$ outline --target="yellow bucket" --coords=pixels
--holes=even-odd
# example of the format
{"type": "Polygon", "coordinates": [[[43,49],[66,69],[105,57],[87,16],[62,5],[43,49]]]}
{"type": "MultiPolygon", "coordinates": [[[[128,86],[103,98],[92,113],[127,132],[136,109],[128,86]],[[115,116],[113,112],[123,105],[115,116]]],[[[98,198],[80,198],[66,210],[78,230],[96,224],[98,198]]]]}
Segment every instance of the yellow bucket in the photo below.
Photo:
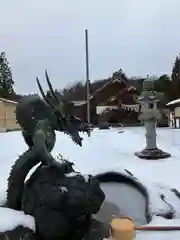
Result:
{"type": "Polygon", "coordinates": [[[114,218],[111,222],[110,227],[110,235],[112,239],[117,240],[133,240],[135,236],[135,224],[131,218],[127,217],[122,217],[118,218],[114,218]]]}

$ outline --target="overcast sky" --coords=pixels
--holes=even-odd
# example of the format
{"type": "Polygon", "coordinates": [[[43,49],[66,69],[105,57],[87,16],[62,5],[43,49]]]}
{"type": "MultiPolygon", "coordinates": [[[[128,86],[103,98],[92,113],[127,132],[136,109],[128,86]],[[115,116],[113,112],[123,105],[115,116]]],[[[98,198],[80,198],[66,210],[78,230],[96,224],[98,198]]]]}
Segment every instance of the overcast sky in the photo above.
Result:
{"type": "Polygon", "coordinates": [[[53,84],[55,88],[61,88],[76,80],[85,80],[84,30],[87,28],[89,32],[89,47],[90,69],[90,76],[92,80],[110,76],[116,70],[122,67],[128,76],[134,76],[159,75],[163,73],[170,73],[175,57],[180,51],[180,0],[88,0],[7,0],[5,1],[1,0],[0,15],[0,51],[5,51],[12,68],[16,91],[22,93],[35,92],[37,89],[35,77],[39,76],[43,86],[46,88],[44,74],[44,70],[47,69],[53,84]]]}

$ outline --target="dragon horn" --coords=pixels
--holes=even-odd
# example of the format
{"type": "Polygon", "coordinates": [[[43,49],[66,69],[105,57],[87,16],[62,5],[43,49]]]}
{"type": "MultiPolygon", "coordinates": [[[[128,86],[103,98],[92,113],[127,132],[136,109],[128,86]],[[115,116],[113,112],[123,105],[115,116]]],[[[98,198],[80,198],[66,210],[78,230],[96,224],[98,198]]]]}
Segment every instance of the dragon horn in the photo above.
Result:
{"type": "Polygon", "coordinates": [[[42,96],[46,102],[47,102],[52,109],[54,109],[54,108],[53,104],[49,101],[45,94],[39,81],[38,77],[36,77],[37,84],[42,96]]]}
{"type": "Polygon", "coordinates": [[[61,116],[64,116],[65,114],[63,107],[63,104],[62,103],[58,98],[54,91],[48,75],[47,70],[45,70],[45,74],[47,83],[50,91],[52,95],[56,101],[57,103],[60,107],[59,111],[60,111],[61,116]]]}
{"type": "Polygon", "coordinates": [[[45,73],[46,79],[50,92],[58,104],[59,104],[59,101],[54,91],[51,83],[48,75],[47,70],[45,70],[45,73]]]}

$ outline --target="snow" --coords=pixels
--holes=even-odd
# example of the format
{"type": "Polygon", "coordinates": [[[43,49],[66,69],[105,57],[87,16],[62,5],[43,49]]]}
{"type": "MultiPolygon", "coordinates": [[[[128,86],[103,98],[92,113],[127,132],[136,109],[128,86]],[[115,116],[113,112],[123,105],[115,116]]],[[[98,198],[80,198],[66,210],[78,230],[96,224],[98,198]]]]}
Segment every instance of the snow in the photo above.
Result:
{"type": "Polygon", "coordinates": [[[1,234],[3,232],[12,230],[18,226],[21,226],[28,227],[33,230],[35,230],[35,225],[34,218],[28,215],[25,215],[24,212],[12,210],[12,209],[5,208],[1,207],[0,210],[0,217],[1,215],[0,222],[0,230],[1,234]]]}
{"type": "Polygon", "coordinates": [[[169,106],[175,104],[180,103],[180,99],[175,99],[177,100],[174,100],[170,102],[167,104],[165,105],[169,106]]]}
{"type": "MultiPolygon", "coordinates": [[[[165,195],[169,203],[172,204],[175,209],[176,213],[175,219],[171,220],[166,220],[159,217],[154,217],[150,225],[176,225],[180,226],[180,201],[169,189],[172,187],[180,190],[180,176],[179,172],[180,166],[180,129],[160,128],[157,129],[157,139],[158,147],[166,151],[171,153],[172,157],[162,160],[144,160],[137,158],[133,153],[143,149],[145,145],[145,132],[143,127],[130,127],[130,128],[103,130],[94,129],[89,139],[86,135],[83,135],[83,147],[76,146],[69,137],[61,133],[57,133],[57,142],[52,154],[56,156],[60,153],[66,158],[75,164],[75,168],[78,172],[82,172],[87,179],[88,174],[94,174],[110,170],[123,171],[123,169],[127,169],[145,185],[149,192],[152,212],[155,213],[160,210],[164,211],[168,206],[163,202],[159,196],[159,194],[165,195]],[[125,132],[118,133],[121,129],[125,132]]],[[[10,169],[18,155],[22,154],[27,149],[20,132],[13,132],[9,133],[1,133],[1,151],[0,155],[1,159],[0,180],[0,203],[3,204],[5,202],[6,194],[7,179],[10,169]]],[[[34,230],[34,224],[30,216],[26,216],[21,212],[14,211],[4,208],[0,208],[1,213],[0,232],[9,228],[12,229],[12,226],[16,225],[16,226],[23,222],[24,226],[28,226],[34,230]],[[9,225],[5,226],[7,221],[9,225]]],[[[180,235],[179,231],[167,232],[149,232],[137,231],[136,235],[136,239],[170,239],[177,239],[180,235]]]]}

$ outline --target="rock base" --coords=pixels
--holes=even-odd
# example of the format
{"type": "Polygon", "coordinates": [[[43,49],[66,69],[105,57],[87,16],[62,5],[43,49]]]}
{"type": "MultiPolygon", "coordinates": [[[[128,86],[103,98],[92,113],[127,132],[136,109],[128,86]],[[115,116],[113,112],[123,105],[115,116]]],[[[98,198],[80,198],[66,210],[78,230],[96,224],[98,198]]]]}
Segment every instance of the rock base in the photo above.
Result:
{"type": "MultiPolygon", "coordinates": [[[[0,232],[0,240],[21,240],[19,239],[28,240],[39,240],[39,238],[33,232],[33,231],[27,228],[20,226],[12,230],[13,231],[0,232]]],[[[106,238],[108,238],[109,234],[109,226],[98,221],[94,219],[91,224],[90,228],[87,232],[86,236],[84,236],[84,240],[100,240],[106,238]]]]}
{"type": "Polygon", "coordinates": [[[33,232],[33,231],[27,228],[20,226],[18,227],[17,227],[11,231],[7,231],[3,233],[2,231],[0,234],[0,240],[18,240],[22,239],[33,240],[37,240],[37,238],[33,232]]]}
{"type": "Polygon", "coordinates": [[[87,234],[84,238],[84,240],[96,240],[107,239],[109,236],[109,225],[105,224],[102,223],[97,220],[94,219],[90,228],[88,232],[87,233],[87,234]]]}
{"type": "Polygon", "coordinates": [[[152,160],[163,159],[167,158],[171,156],[172,155],[168,153],[161,150],[161,149],[156,148],[154,149],[145,149],[139,152],[136,152],[135,155],[140,158],[143,159],[152,160]]]}

